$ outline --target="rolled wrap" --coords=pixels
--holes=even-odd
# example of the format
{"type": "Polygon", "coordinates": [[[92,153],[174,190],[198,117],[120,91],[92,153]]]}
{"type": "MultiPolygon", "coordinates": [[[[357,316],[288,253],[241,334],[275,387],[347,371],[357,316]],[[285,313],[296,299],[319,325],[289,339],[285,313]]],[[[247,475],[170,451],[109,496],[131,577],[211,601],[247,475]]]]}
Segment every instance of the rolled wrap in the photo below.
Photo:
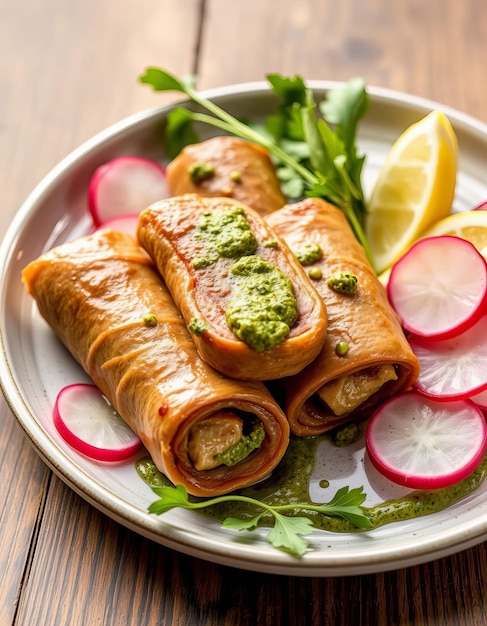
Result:
{"type": "Polygon", "coordinates": [[[138,434],[158,468],[174,483],[184,485],[189,493],[200,496],[218,495],[252,484],[270,473],[284,454],[289,441],[289,428],[286,418],[263,384],[230,380],[218,373],[199,358],[186,326],[148,256],[129,235],[111,230],[104,230],[84,238],[64,244],[44,254],[25,268],[22,277],[28,292],[33,296],[42,315],[71,353],[132,429],[138,434]],[[234,466],[221,466],[206,470],[196,470],[188,453],[188,442],[198,424],[205,420],[229,413],[248,419],[259,419],[265,427],[265,437],[260,447],[234,466]],[[150,313],[158,320],[156,325],[147,325],[142,318],[150,313]]]}
{"type": "MultiPolygon", "coordinates": [[[[207,329],[201,333],[193,333],[193,339],[202,358],[225,375],[240,379],[265,381],[293,374],[311,362],[320,351],[326,334],[327,320],[326,310],[321,299],[286,244],[276,236],[262,217],[250,208],[229,198],[203,198],[196,194],[188,194],[155,203],[140,213],[137,234],[142,245],[154,261],[188,326],[195,320],[201,321],[207,329]],[[197,225],[202,216],[241,209],[257,243],[256,252],[244,258],[257,257],[274,266],[290,279],[299,313],[287,336],[278,345],[260,352],[236,336],[228,326],[225,315],[228,303],[235,292],[235,278],[232,274],[232,267],[239,257],[221,256],[207,267],[195,267],[194,262],[208,254],[207,242],[198,238],[197,225]]],[[[280,307],[279,297],[274,299],[273,306],[280,307]]],[[[255,314],[265,316],[265,306],[255,314]]],[[[238,229],[237,242],[243,237],[238,229]]]]}
{"type": "Polygon", "coordinates": [[[292,432],[298,436],[318,435],[353,419],[367,416],[381,401],[395,393],[410,387],[419,374],[419,363],[406,340],[398,319],[387,299],[385,291],[368,262],[363,250],[356,240],[344,214],[337,208],[319,199],[311,198],[295,204],[287,205],[267,218],[274,230],[283,237],[293,251],[298,252],[306,244],[318,244],[323,252],[322,258],[311,265],[322,270],[322,279],[312,281],[326,305],[328,316],[328,330],[323,349],[314,361],[298,374],[279,382],[292,432]],[[354,273],[358,278],[356,293],[351,296],[339,293],[327,286],[327,278],[337,271],[354,273]],[[339,342],[348,343],[348,352],[342,356],[337,355],[336,347],[339,342]],[[332,404],[338,402],[338,409],[333,410],[318,394],[322,391],[332,404]]]}
{"type": "Polygon", "coordinates": [[[166,170],[168,183],[172,196],[194,193],[207,197],[228,197],[233,198],[251,207],[261,215],[265,215],[285,205],[286,199],[281,190],[274,166],[267,151],[260,147],[242,139],[230,136],[219,136],[185,147],[175,159],[169,163],[166,170]],[[191,167],[200,164],[213,166],[213,174],[199,182],[193,181],[190,175],[191,167]]]}

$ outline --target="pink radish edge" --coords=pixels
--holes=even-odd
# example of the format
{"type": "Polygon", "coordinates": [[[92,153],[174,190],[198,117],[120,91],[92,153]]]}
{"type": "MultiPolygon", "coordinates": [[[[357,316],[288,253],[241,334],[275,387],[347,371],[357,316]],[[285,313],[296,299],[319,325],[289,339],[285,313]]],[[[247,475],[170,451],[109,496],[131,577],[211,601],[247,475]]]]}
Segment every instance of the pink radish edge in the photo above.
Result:
{"type": "Polygon", "coordinates": [[[165,168],[157,161],[139,156],[127,155],[114,158],[98,167],[93,174],[88,185],[88,207],[96,227],[109,220],[125,214],[139,213],[149,205],[159,200],[169,197],[170,193],[168,188],[165,168]]]}
{"type": "Polygon", "coordinates": [[[103,394],[95,385],[87,383],[66,385],[57,395],[52,414],[54,424],[59,433],[70,446],[85,456],[101,461],[110,462],[122,461],[132,457],[141,445],[141,441],[138,437],[123,421],[109,404],[103,394]]]}
{"type": "Polygon", "coordinates": [[[428,337],[432,339],[447,339],[463,333],[476,323],[486,311],[487,295],[487,262],[473,244],[461,238],[453,236],[439,236],[426,238],[416,242],[392,268],[387,286],[387,292],[390,303],[398,314],[405,330],[417,336],[428,337]]]}
{"type": "Polygon", "coordinates": [[[380,473],[397,484],[414,489],[437,489],[454,485],[469,476],[480,464],[487,449],[487,426],[482,410],[469,400],[461,400],[445,404],[430,399],[413,390],[393,397],[376,410],[368,422],[366,430],[366,450],[372,464],[380,473]]]}
{"type": "Polygon", "coordinates": [[[474,206],[472,210],[487,210],[487,200],[485,200],[474,206]]]}
{"type": "Polygon", "coordinates": [[[420,364],[420,374],[413,386],[427,396],[442,401],[448,401],[468,398],[487,389],[487,314],[484,314],[476,324],[461,334],[453,338],[438,341],[412,335],[408,337],[411,348],[418,359],[420,364]]]}
{"type": "Polygon", "coordinates": [[[107,228],[120,231],[127,233],[131,235],[135,238],[136,236],[139,217],[139,214],[128,214],[110,219],[95,227],[95,231],[107,228]]]}

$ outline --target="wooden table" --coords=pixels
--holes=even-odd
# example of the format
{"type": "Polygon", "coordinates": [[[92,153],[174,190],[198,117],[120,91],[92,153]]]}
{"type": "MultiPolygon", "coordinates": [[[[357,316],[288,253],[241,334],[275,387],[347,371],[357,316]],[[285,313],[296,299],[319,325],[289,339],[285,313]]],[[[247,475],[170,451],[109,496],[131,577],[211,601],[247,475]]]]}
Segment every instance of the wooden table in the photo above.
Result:
{"type": "MultiPolygon", "coordinates": [[[[487,3],[483,0],[366,0],[179,0],[102,0],[31,0],[27,3],[0,0],[0,152],[1,192],[0,236],[31,189],[62,157],[98,131],[132,113],[169,102],[171,96],[156,94],[138,84],[136,78],[147,65],[160,65],[179,75],[196,73],[200,89],[264,78],[265,72],[298,73],[307,78],[344,80],[360,74],[371,85],[391,88],[435,99],[487,122],[486,60],[487,44],[487,3]]],[[[487,543],[429,564],[373,575],[317,579],[249,573],[184,556],[145,539],[106,517],[65,486],[43,463],[27,441],[3,400],[0,409],[0,624],[56,626],[133,625],[238,625],[311,624],[388,626],[405,624],[476,625],[487,624],[487,543]]]]}

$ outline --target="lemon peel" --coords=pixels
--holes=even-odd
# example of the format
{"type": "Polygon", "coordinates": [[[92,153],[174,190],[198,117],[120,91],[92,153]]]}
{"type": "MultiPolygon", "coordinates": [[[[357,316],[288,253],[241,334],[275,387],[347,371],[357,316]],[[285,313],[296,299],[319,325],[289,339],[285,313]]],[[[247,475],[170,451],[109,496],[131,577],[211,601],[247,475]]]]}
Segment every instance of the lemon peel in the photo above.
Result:
{"type": "MultiPolygon", "coordinates": [[[[451,214],[435,223],[420,235],[418,240],[428,237],[449,235],[459,237],[472,243],[487,261],[487,210],[469,210],[451,214]]],[[[388,268],[377,277],[383,285],[387,286],[390,273],[390,268],[388,268]]]]}
{"type": "Polygon", "coordinates": [[[427,229],[420,237],[451,235],[465,239],[474,245],[479,252],[487,259],[487,211],[483,210],[472,210],[463,212],[453,213],[437,222],[427,229]]]}
{"type": "Polygon", "coordinates": [[[434,110],[404,131],[392,146],[379,172],[369,203],[365,229],[376,271],[379,275],[392,265],[428,227],[450,214],[455,191],[458,155],[457,138],[449,120],[443,112],[434,110]]]}

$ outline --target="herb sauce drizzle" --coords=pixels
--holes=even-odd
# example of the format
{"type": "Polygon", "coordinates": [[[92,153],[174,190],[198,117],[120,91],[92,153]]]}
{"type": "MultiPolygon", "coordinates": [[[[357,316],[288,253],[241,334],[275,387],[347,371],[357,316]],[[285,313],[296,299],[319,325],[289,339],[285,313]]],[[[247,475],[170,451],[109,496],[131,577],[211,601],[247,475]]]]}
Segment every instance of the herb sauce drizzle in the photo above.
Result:
{"type": "MultiPolygon", "coordinates": [[[[325,436],[318,437],[292,437],[287,451],[282,461],[269,478],[253,486],[237,491],[239,493],[273,505],[297,502],[311,502],[309,494],[309,484],[314,469],[316,449],[325,436]]],[[[487,455],[480,465],[469,477],[450,487],[435,490],[415,491],[401,498],[388,500],[372,507],[363,507],[374,528],[393,522],[416,518],[443,510],[478,488],[487,475],[487,455]]],[[[226,502],[197,512],[221,523],[228,517],[235,517],[245,519],[255,516],[258,512],[252,505],[245,503],[226,502]]],[[[301,510],[296,515],[309,517],[317,529],[335,532],[362,532],[345,520],[310,511],[301,510]]],[[[144,458],[136,463],[137,474],[150,486],[168,486],[172,485],[164,475],[160,473],[150,458],[144,458]]],[[[261,526],[270,525],[271,518],[263,516],[261,520],[261,526]]],[[[320,486],[326,487],[328,482],[325,477],[319,482],[320,486]]],[[[201,500],[200,498],[190,497],[191,501],[201,500]]]]}

